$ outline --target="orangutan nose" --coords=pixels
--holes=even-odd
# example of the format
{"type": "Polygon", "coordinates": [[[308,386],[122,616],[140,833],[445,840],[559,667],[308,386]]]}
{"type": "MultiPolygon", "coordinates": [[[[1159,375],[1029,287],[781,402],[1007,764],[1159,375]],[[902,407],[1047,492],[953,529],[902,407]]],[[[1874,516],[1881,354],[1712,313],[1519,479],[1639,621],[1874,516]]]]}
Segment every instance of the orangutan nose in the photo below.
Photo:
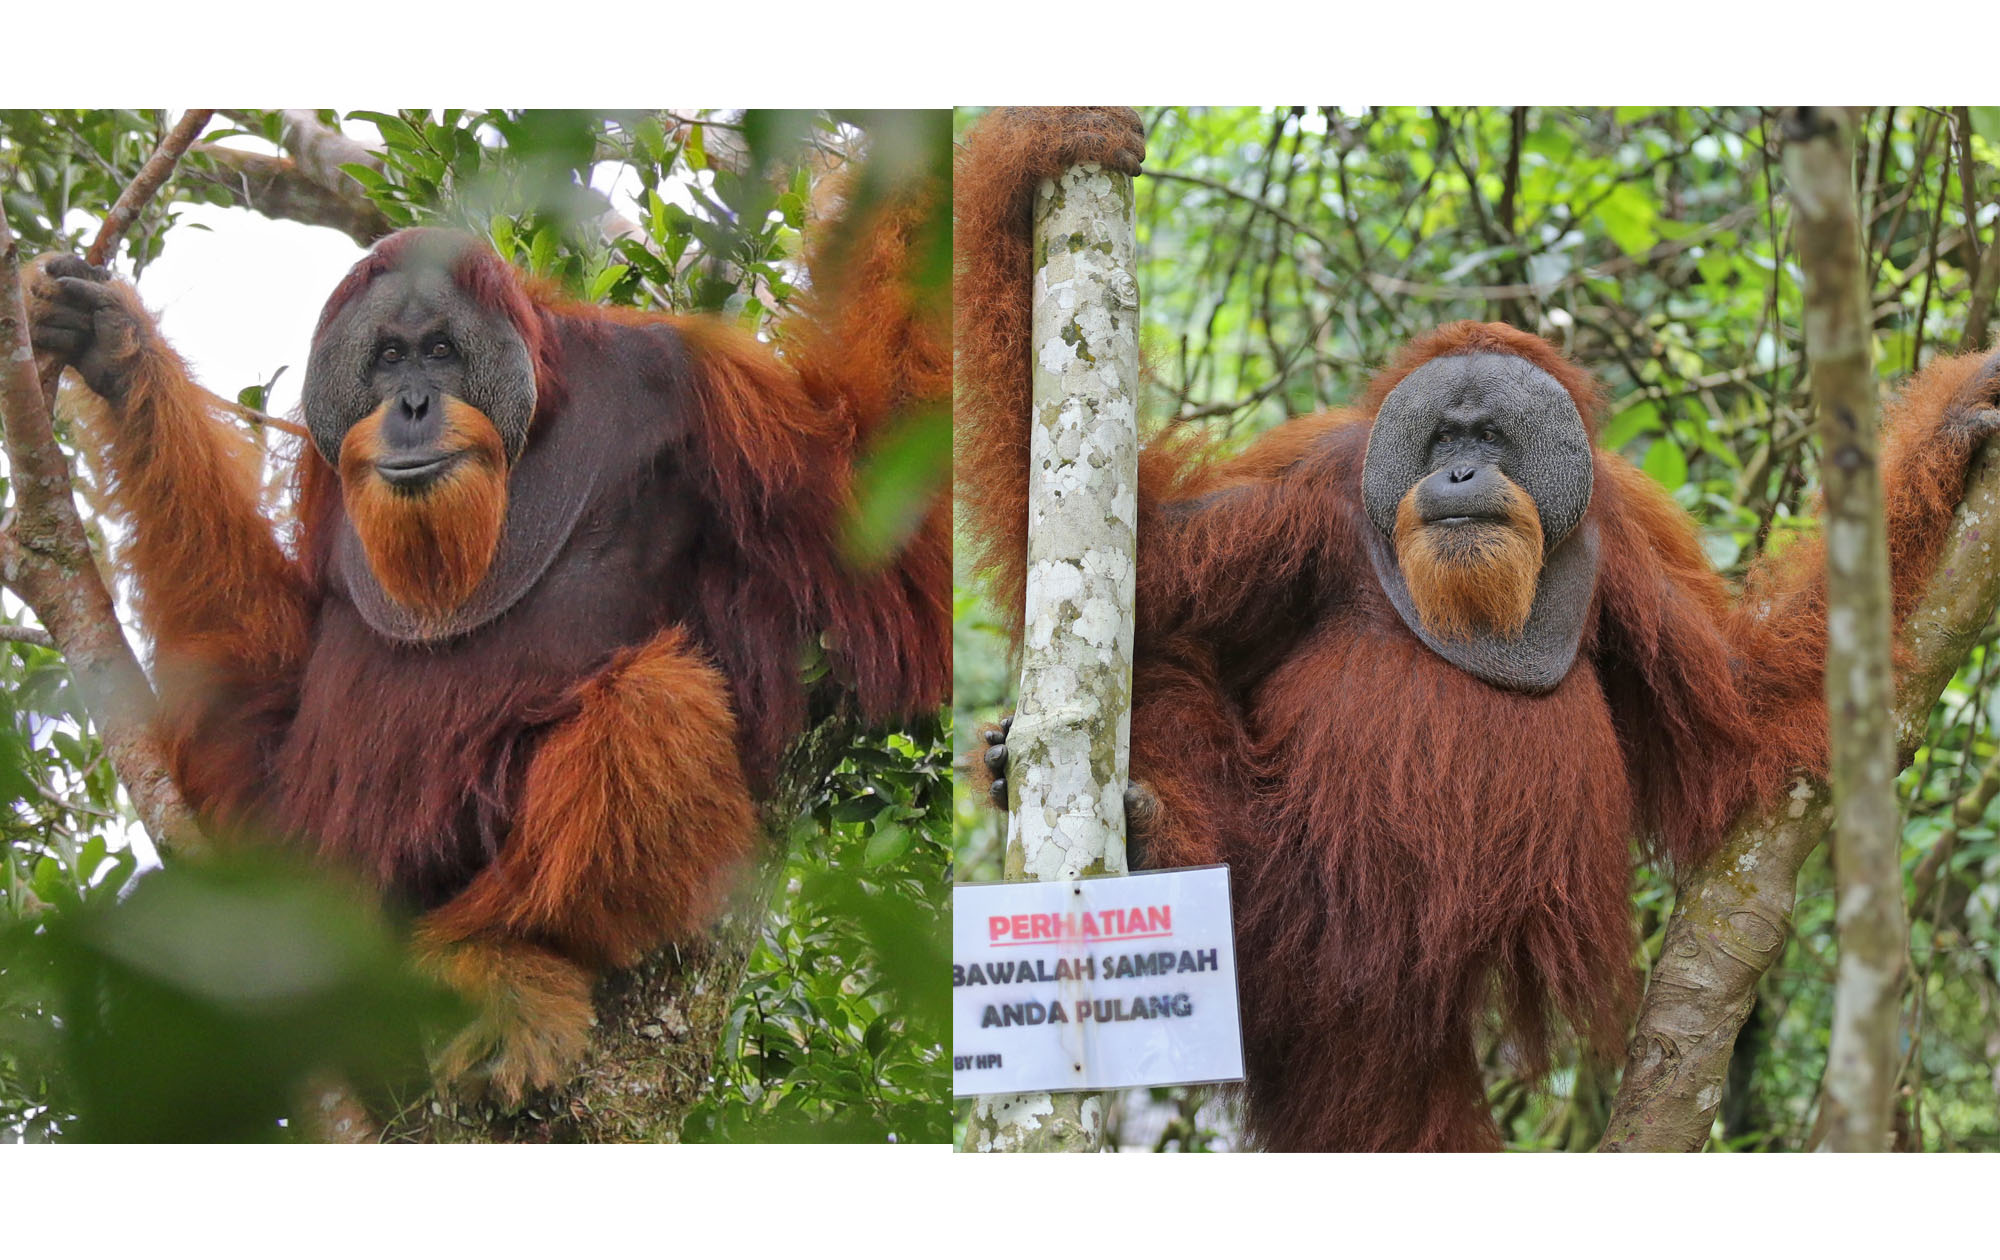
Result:
{"type": "Polygon", "coordinates": [[[399,392],[389,409],[383,433],[384,445],[393,451],[430,448],[439,438],[436,421],[441,412],[430,392],[421,390],[405,390],[399,392]]]}
{"type": "Polygon", "coordinates": [[[1493,519],[1503,515],[1505,506],[1505,476],[1492,464],[1463,463],[1444,466],[1418,484],[1416,505],[1421,518],[1428,524],[1463,519],[1493,519]]]}

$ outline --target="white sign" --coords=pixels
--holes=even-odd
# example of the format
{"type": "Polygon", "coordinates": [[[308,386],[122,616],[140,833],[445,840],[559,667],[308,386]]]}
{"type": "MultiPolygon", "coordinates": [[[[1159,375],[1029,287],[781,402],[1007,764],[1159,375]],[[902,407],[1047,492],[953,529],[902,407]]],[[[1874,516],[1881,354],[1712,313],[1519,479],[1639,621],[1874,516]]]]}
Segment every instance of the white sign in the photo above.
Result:
{"type": "Polygon", "coordinates": [[[1240,1081],[1243,1071],[1227,866],[1212,866],[1074,881],[962,885],[953,890],[953,1086],[955,1096],[1240,1081]]]}

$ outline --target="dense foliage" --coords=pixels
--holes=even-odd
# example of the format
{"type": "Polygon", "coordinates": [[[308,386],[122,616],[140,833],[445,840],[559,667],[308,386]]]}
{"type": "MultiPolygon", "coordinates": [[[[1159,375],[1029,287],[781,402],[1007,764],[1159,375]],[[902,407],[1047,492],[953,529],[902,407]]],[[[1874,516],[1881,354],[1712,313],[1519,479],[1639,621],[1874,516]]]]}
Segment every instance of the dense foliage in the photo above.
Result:
{"type": "MultiPolygon", "coordinates": [[[[63,659],[25,629],[0,651],[0,1137],[275,1137],[301,1083],[328,1069],[387,1084],[407,1078],[419,1026],[441,1013],[436,994],[403,980],[383,927],[301,872],[268,868],[135,872],[130,809],[78,704],[63,659]],[[329,976],[280,1009],[258,1004],[275,937],[289,940],[294,963],[329,976]],[[171,917],[176,948],[152,957],[163,915],[171,917]]],[[[942,113],[618,113],[446,110],[320,116],[376,150],[373,160],[340,167],[356,182],[336,216],[367,228],[445,222],[486,236],[503,256],[587,299],[725,315],[764,333],[801,292],[800,241],[836,203],[835,176],[858,208],[901,180],[942,177],[946,146],[942,113]]],[[[723,1037],[712,1089],[685,1126],[688,1139],[942,1140],[944,937],[948,881],[947,718],[861,738],[789,833],[789,849],[772,870],[771,912],[723,1037]]],[[[0,111],[0,194],[25,253],[80,246],[158,140],[164,119],[138,111],[0,111]]],[[[873,458],[852,532],[860,551],[895,542],[942,476],[945,416],[912,416],[873,458]]],[[[242,201],[223,157],[198,149],[129,236],[128,269],[173,248],[177,201],[242,201]]],[[[926,291],[941,303],[948,283],[948,242],[941,205],[926,291]]],[[[230,112],[239,135],[277,143],[283,124],[277,113],[230,112]]],[[[209,381],[209,387],[261,406],[260,383],[209,381]]],[[[18,626],[25,610],[5,595],[5,621],[18,626]]],[[[204,144],[230,139],[218,122],[204,144]]]]}
{"type": "MultiPolygon", "coordinates": [[[[1149,152],[1137,199],[1149,419],[1199,425],[1233,445],[1289,416],[1338,406],[1406,338],[1450,319],[1501,319],[1543,333],[1599,375],[1610,401],[1601,441],[1641,465],[1699,520],[1710,559],[1730,577],[1810,523],[1816,472],[1797,269],[1773,112],[1749,108],[1144,109],[1149,152]]],[[[2000,849],[1989,810],[1940,845],[1952,808],[1994,760],[1999,713],[1989,633],[1939,703],[1927,745],[1903,779],[1905,868],[1926,895],[1913,903],[1901,1140],[1921,1149],[2000,1149],[2000,849]]],[[[1995,125],[1990,110],[1913,107],[1871,110],[1860,129],[1856,181],[1866,232],[1878,362],[1885,385],[1938,354],[1983,346],[1992,293],[1973,299],[1982,260],[1996,243],[1995,125]]],[[[1808,1144],[1831,1019],[1834,946],[1832,882],[1823,851],[1804,871],[1792,944],[1766,978],[1738,1048],[1713,1143],[1725,1147],[1798,1149],[1808,1144]]],[[[1491,1093],[1514,1146],[1588,1150],[1600,1137],[1620,1065],[1570,1062],[1540,1095],[1519,1087],[1497,1045],[1489,1059],[1491,1093]]],[[[956,704],[960,756],[1012,691],[997,619],[961,570],[956,704]]],[[[1133,1100],[1122,1142],[1206,1145],[1229,1121],[1180,1100],[1169,1118],[1133,1100]]],[[[996,878],[1001,837],[990,811],[961,791],[957,810],[962,877],[996,878]]],[[[1674,898],[1667,875],[1642,871],[1633,888],[1647,966],[1674,898]]]]}

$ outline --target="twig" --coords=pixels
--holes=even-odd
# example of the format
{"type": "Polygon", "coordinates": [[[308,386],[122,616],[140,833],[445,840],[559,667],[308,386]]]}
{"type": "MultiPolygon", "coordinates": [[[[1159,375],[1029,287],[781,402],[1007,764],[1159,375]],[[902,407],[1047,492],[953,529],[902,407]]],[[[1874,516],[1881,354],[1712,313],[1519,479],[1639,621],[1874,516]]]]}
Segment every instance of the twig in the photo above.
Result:
{"type": "Polygon", "coordinates": [[[181,157],[213,116],[214,110],[195,109],[185,112],[114,204],[85,256],[92,266],[102,266],[115,252],[119,241],[177,167],[181,157]]]}
{"type": "Polygon", "coordinates": [[[1153,179],[1185,183],[1205,188],[1245,203],[1302,237],[1314,242],[1332,258],[1341,253],[1329,240],[1284,211],[1250,194],[1220,182],[1197,175],[1145,166],[1140,171],[1141,175],[1153,179]]]}
{"type": "Polygon", "coordinates": [[[56,645],[48,632],[38,627],[5,624],[0,626],[0,642],[25,643],[46,648],[52,648],[56,645]]]}
{"type": "Polygon", "coordinates": [[[310,439],[310,433],[304,426],[265,413],[204,388],[200,391],[214,405],[255,426],[266,426],[305,439],[310,439]]]}
{"type": "Polygon", "coordinates": [[[1387,296],[1409,296],[1435,300],[1479,300],[1500,301],[1530,297],[1542,298],[1579,279],[1606,279],[1635,268],[1659,263],[1755,217],[1758,207],[1745,205],[1686,237],[1658,244],[1641,257],[1621,256],[1603,263],[1585,266],[1547,281],[1491,285],[1455,285],[1414,282],[1377,272],[1368,272],[1366,277],[1372,288],[1387,296]]]}
{"type": "Polygon", "coordinates": [[[1995,796],[2000,794],[2000,755],[1988,760],[1975,786],[1955,803],[1946,825],[1913,874],[1912,907],[1922,907],[1929,899],[1956,850],[1961,830],[1978,825],[1995,796]]]}
{"type": "MultiPolygon", "coordinates": [[[[1939,235],[1943,220],[1952,161],[1952,151],[1948,143],[1940,167],[1935,208],[1931,219],[1927,262],[1913,333],[1909,369],[1913,373],[1922,366],[1922,354],[1930,305],[1936,285],[1939,235]]],[[[1936,125],[1941,128],[1945,125],[1940,119],[1936,125]]],[[[1885,257],[1889,247],[1885,244],[1885,257]]]]}

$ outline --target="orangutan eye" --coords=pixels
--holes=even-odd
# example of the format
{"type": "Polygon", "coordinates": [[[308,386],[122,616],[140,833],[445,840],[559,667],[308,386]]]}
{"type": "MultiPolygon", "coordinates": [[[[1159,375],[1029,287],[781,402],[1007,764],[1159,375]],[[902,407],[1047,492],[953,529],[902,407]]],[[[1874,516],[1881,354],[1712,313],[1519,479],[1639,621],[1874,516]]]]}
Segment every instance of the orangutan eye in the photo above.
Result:
{"type": "Polygon", "coordinates": [[[1500,440],[1500,435],[1497,429],[1489,425],[1481,428],[1478,435],[1480,441],[1489,444],[1497,444],[1500,440]]]}
{"type": "Polygon", "coordinates": [[[382,362],[391,364],[400,362],[405,357],[401,347],[393,344],[389,344],[382,347],[379,353],[379,357],[382,362]]]}
{"type": "Polygon", "coordinates": [[[431,343],[427,350],[428,357],[435,360],[442,360],[450,357],[456,352],[450,342],[442,340],[431,343]]]}

